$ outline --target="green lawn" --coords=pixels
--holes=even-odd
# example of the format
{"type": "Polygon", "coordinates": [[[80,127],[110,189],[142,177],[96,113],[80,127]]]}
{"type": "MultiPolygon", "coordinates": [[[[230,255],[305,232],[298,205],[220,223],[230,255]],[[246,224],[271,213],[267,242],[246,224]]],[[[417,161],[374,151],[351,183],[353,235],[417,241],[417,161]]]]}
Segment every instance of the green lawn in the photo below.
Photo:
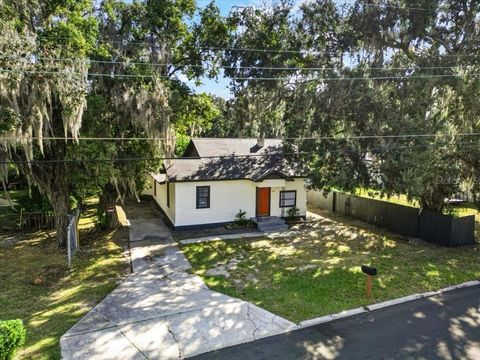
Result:
{"type": "Polygon", "coordinates": [[[120,277],[129,272],[129,264],[124,256],[124,245],[128,238],[128,230],[120,230],[112,232],[94,232],[91,227],[93,213],[91,209],[82,220],[81,247],[76,256],[71,270],[66,269],[66,251],[58,248],[53,233],[14,234],[22,239],[14,244],[0,244],[0,289],[0,319],[10,319],[19,318],[24,321],[27,331],[27,342],[18,357],[24,359],[60,359],[59,338],[77,321],[116,287],[120,277]],[[33,280],[39,276],[45,281],[45,285],[32,285],[33,280]]]}
{"type": "Polygon", "coordinates": [[[458,248],[447,248],[425,243],[410,245],[408,241],[389,232],[377,229],[359,221],[321,212],[324,217],[321,221],[305,229],[295,238],[279,239],[229,240],[187,245],[182,247],[193,267],[192,271],[203,277],[209,287],[214,290],[247,300],[295,322],[410,294],[432,290],[474,279],[480,279],[480,244],[458,248]],[[367,300],[364,294],[364,276],[359,268],[363,263],[377,267],[379,274],[374,281],[374,298],[367,300]],[[206,270],[223,265],[229,270],[229,276],[206,276],[206,270]]]}

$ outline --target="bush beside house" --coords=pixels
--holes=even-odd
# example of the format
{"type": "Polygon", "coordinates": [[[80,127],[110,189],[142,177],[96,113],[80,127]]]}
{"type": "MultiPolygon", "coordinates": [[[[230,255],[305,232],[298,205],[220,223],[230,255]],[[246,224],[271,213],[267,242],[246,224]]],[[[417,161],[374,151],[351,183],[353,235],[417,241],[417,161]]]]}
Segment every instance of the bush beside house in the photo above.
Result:
{"type": "Polygon", "coordinates": [[[25,329],[21,320],[17,319],[18,320],[10,320],[0,321],[0,360],[8,360],[13,359],[14,355],[19,348],[24,344],[26,337],[26,333],[25,329]]]}

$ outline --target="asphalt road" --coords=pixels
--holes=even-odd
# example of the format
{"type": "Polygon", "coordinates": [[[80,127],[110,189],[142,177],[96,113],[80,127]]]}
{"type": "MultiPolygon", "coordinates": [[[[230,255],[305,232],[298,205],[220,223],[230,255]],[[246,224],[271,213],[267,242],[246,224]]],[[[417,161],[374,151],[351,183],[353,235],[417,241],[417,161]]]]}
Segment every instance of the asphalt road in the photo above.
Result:
{"type": "Polygon", "coordinates": [[[336,321],[311,327],[200,355],[192,359],[227,359],[231,360],[280,359],[454,359],[480,359],[480,285],[475,287],[460,289],[437,296],[414,301],[336,321]]]}

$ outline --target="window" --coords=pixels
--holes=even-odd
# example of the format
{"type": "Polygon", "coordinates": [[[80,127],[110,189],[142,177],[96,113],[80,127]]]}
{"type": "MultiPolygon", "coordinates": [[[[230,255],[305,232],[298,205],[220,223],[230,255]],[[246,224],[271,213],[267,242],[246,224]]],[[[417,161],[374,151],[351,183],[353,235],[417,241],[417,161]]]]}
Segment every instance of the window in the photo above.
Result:
{"type": "Polygon", "coordinates": [[[196,207],[197,209],[204,208],[209,208],[210,206],[210,186],[197,186],[196,189],[196,207]]]}
{"type": "Polygon", "coordinates": [[[294,191],[280,191],[280,202],[279,206],[282,207],[292,207],[296,206],[296,190],[292,190],[294,191]]]}
{"type": "Polygon", "coordinates": [[[166,184],[166,195],[167,203],[167,207],[170,207],[170,186],[168,181],[166,184]]]}
{"type": "Polygon", "coordinates": [[[156,198],[157,194],[157,183],[155,179],[154,181],[154,195],[156,198]]]}

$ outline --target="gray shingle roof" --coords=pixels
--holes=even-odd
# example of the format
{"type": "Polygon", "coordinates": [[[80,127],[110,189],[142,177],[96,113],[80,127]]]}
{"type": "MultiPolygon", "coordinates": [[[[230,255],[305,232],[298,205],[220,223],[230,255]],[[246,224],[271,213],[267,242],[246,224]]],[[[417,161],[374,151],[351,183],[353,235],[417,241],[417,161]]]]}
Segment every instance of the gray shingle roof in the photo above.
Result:
{"type": "Polygon", "coordinates": [[[225,138],[199,138],[197,139],[192,139],[191,141],[195,147],[200,157],[227,155],[240,155],[261,154],[274,151],[281,152],[282,143],[282,139],[264,139],[264,146],[260,149],[256,148],[257,139],[251,138],[247,139],[225,138]]]}
{"type": "MultiPolygon", "coordinates": [[[[200,157],[175,159],[165,164],[166,175],[169,182],[188,181],[229,180],[245,179],[258,181],[270,176],[280,176],[288,179],[292,177],[301,176],[299,172],[294,170],[284,157],[282,141],[278,139],[266,139],[263,148],[257,148],[257,139],[192,139],[189,149],[193,146],[200,157]]],[[[186,154],[192,151],[187,150],[186,154]]]]}

